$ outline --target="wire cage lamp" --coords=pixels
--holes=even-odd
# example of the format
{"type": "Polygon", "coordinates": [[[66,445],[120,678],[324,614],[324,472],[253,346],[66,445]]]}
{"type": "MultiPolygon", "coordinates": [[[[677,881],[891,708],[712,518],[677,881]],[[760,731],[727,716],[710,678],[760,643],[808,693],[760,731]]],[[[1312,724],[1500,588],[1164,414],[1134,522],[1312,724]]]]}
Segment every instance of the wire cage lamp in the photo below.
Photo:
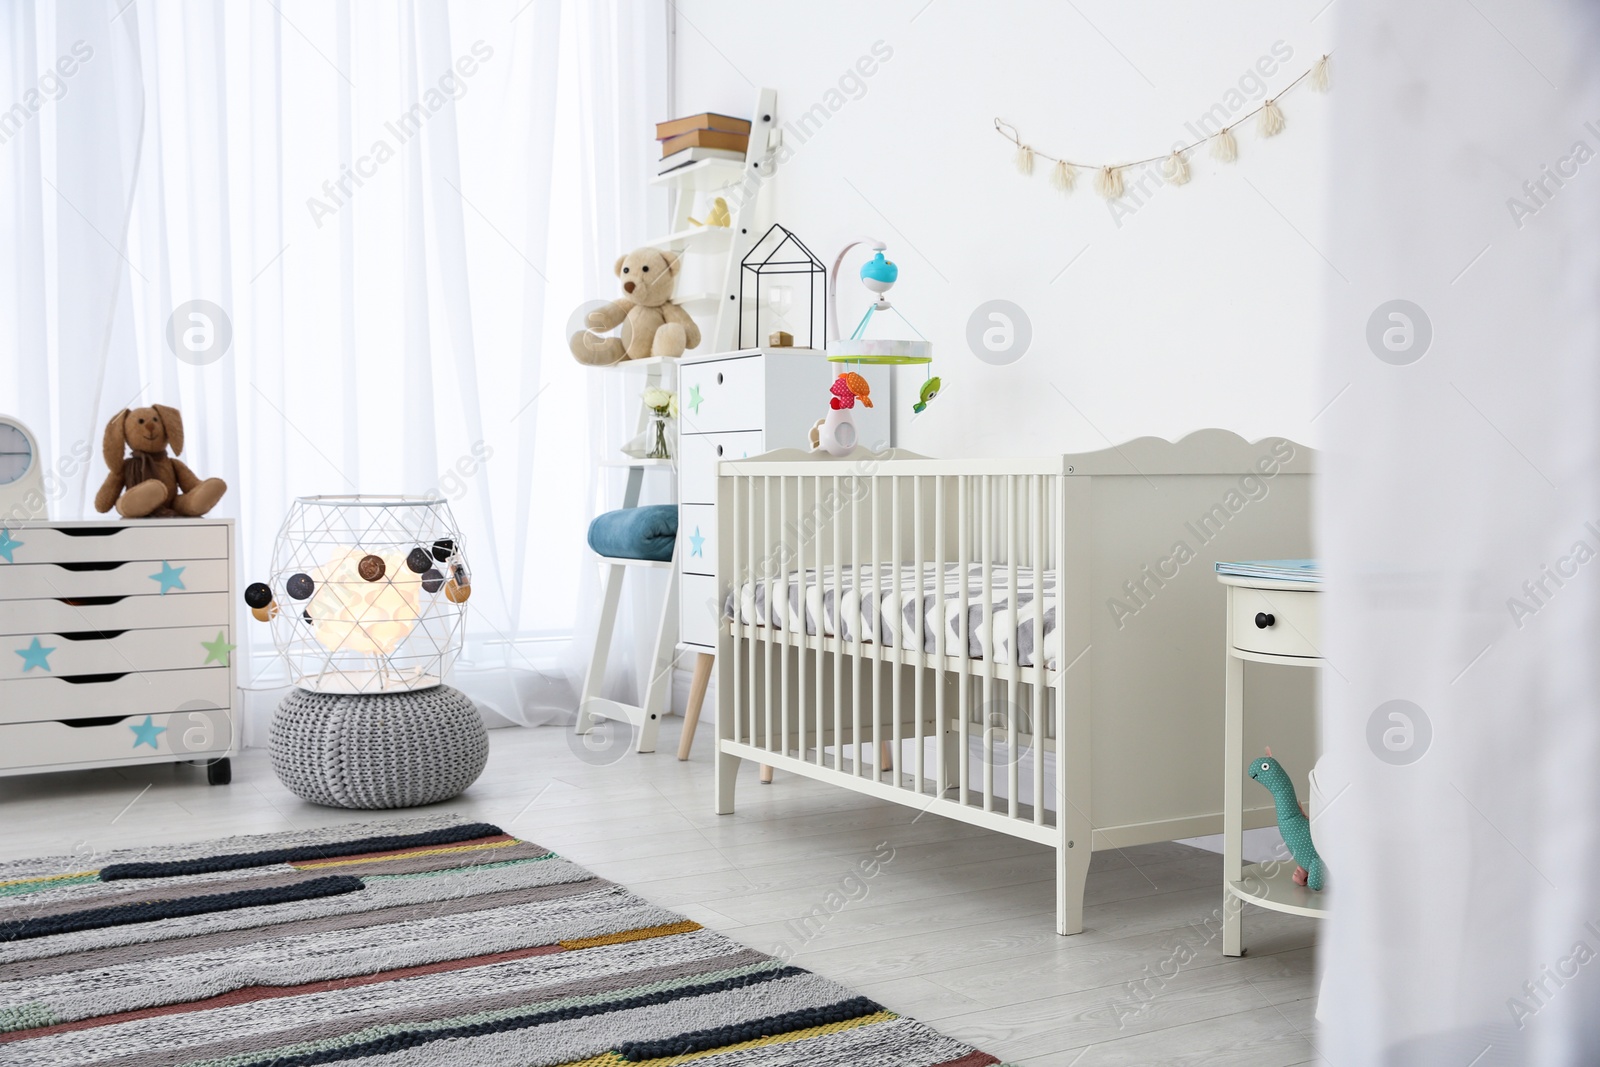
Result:
{"type": "Polygon", "coordinates": [[[441,685],[462,647],[465,612],[472,587],[461,536],[447,502],[435,497],[335,495],[296,498],[276,537],[269,582],[251,584],[245,598],[256,618],[270,623],[275,647],[285,659],[294,686],[320,693],[370,694],[420,690],[441,685]]]}

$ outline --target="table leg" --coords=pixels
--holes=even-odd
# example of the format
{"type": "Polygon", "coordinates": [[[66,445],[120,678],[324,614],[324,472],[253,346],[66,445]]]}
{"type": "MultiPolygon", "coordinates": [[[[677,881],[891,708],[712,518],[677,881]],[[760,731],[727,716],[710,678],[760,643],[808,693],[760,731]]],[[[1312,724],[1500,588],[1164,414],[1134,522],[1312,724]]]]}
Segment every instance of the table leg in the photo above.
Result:
{"type": "Polygon", "coordinates": [[[1241,921],[1242,902],[1232,897],[1226,885],[1242,879],[1242,812],[1244,661],[1230,653],[1226,654],[1224,716],[1224,825],[1223,848],[1225,884],[1223,896],[1223,951],[1226,956],[1243,956],[1241,921]]]}

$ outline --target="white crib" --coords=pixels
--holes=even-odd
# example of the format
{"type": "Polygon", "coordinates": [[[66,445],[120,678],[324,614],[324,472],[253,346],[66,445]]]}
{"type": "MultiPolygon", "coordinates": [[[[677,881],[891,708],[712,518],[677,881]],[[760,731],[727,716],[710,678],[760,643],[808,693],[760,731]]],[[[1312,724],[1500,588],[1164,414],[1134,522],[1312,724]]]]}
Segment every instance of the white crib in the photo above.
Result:
{"type": "MultiPolygon", "coordinates": [[[[944,461],[896,452],[835,459],[788,450],[719,465],[717,518],[718,613],[716,811],[730,814],[739,762],[748,760],[1054,847],[1057,854],[1057,932],[1080,932],[1090,851],[1221,832],[1224,597],[1211,569],[1217,559],[1309,556],[1311,450],[1280,438],[1251,443],[1226,431],[1205,429],[1175,443],[1146,437],[1101,452],[1036,459],[944,461]]],[[[1259,724],[1269,743],[1310,752],[1301,714],[1259,724]]],[[[1303,678],[1276,683],[1287,702],[1310,700],[1303,678]]],[[[1270,798],[1263,792],[1246,825],[1271,823],[1270,798]]]]}

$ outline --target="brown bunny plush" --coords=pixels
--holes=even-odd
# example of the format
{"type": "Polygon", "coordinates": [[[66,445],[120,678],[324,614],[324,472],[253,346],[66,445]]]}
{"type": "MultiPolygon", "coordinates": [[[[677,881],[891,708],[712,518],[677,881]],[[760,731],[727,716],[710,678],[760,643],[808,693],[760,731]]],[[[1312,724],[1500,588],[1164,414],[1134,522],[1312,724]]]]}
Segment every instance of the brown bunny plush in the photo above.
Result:
{"type": "Polygon", "coordinates": [[[162,405],[124,410],[113,416],[106,428],[103,441],[103,455],[110,472],[94,499],[96,511],[104,514],[114,507],[125,518],[168,517],[176,516],[197,517],[205,515],[224,495],[227,485],[219,478],[200,479],[181,461],[166,453],[169,446],[174,454],[181,453],[184,440],[182,417],[177,409],[162,405]]]}

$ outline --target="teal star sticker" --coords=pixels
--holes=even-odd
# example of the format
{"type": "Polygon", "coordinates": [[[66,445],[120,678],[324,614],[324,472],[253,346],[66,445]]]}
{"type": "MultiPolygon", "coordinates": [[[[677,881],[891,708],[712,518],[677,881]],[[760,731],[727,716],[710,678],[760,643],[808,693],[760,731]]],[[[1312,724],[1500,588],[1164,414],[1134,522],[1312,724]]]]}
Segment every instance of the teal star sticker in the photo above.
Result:
{"type": "Polygon", "coordinates": [[[203,648],[207,650],[205,665],[215,661],[225,666],[229,665],[229,655],[237,646],[226,642],[225,631],[219,631],[216,638],[209,642],[201,642],[203,648]]]}
{"type": "Polygon", "coordinates": [[[168,728],[164,726],[154,726],[152,715],[147,715],[142,724],[130,724],[129,728],[135,733],[136,738],[132,747],[136,748],[143,744],[148,744],[153,749],[159,749],[158,736],[168,728]]]}
{"type": "Polygon", "coordinates": [[[690,389],[690,394],[687,404],[696,415],[698,414],[698,409],[703,401],[699,385],[693,385],[690,389]]]}
{"type": "Polygon", "coordinates": [[[160,594],[164,596],[172,589],[186,590],[186,587],[181,579],[181,575],[186,567],[173,567],[168,561],[163,561],[161,571],[149,576],[152,580],[159,582],[161,586],[160,594]]]}
{"type": "Polygon", "coordinates": [[[698,556],[703,558],[703,554],[702,550],[705,539],[701,534],[698,526],[696,526],[694,532],[690,537],[691,547],[691,556],[698,556]]]}
{"type": "Polygon", "coordinates": [[[57,649],[43,647],[39,638],[35,636],[28,648],[16,650],[16,654],[22,657],[24,661],[23,673],[37,667],[48,673],[52,671],[47,657],[57,649]]]}
{"type": "Polygon", "coordinates": [[[0,556],[3,556],[8,563],[14,563],[13,553],[16,548],[22,547],[24,543],[15,540],[8,529],[0,529],[0,556]]]}

